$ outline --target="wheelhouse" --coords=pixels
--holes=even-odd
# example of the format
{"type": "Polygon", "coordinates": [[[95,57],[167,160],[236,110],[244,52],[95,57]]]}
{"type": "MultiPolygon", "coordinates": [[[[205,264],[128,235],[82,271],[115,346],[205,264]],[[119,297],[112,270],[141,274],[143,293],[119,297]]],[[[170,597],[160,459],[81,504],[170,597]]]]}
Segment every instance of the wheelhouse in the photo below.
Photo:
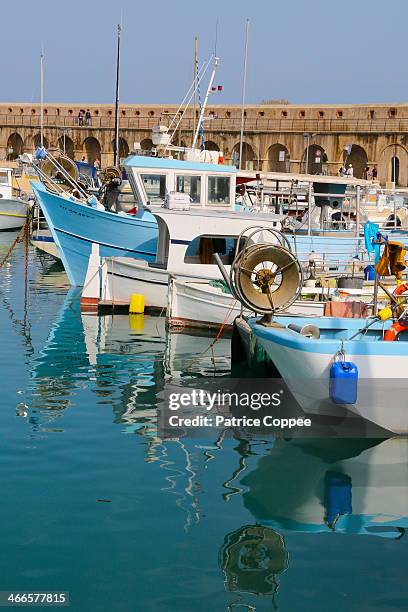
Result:
{"type": "Polygon", "coordinates": [[[181,161],[172,159],[131,155],[122,164],[128,176],[136,201],[138,205],[163,205],[168,193],[181,193],[189,195],[190,207],[234,210],[235,204],[236,176],[236,168],[231,166],[194,162],[181,161]]]}

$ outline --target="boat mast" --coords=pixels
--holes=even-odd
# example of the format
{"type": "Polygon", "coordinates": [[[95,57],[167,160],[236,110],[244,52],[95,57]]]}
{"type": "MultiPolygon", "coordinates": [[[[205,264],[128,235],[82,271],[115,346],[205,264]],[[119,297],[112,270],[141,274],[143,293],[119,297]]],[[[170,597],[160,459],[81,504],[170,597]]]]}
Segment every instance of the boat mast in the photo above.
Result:
{"type": "Polygon", "coordinates": [[[115,107],[115,113],[114,136],[114,166],[117,166],[119,162],[119,96],[120,70],[120,53],[121,31],[121,24],[118,24],[117,33],[117,51],[116,74],[116,84],[115,107]]]}
{"type": "Polygon", "coordinates": [[[196,118],[197,86],[197,73],[198,51],[198,38],[199,37],[195,36],[194,47],[194,92],[193,115],[193,133],[195,133],[196,127],[196,118]]]}
{"type": "Polygon", "coordinates": [[[43,147],[44,141],[44,52],[42,47],[40,57],[40,146],[43,147]]]}
{"type": "Polygon", "coordinates": [[[192,145],[192,149],[195,149],[200,129],[203,121],[206,108],[208,103],[208,99],[212,88],[219,60],[219,57],[214,57],[214,61],[213,68],[210,78],[203,106],[202,106],[198,122],[196,128],[192,145]]]}
{"type": "Polygon", "coordinates": [[[239,170],[243,169],[242,168],[243,141],[244,128],[245,116],[245,103],[246,91],[247,69],[248,41],[249,37],[249,18],[246,22],[245,36],[244,59],[243,79],[242,94],[241,119],[240,141],[239,158],[239,170]]]}

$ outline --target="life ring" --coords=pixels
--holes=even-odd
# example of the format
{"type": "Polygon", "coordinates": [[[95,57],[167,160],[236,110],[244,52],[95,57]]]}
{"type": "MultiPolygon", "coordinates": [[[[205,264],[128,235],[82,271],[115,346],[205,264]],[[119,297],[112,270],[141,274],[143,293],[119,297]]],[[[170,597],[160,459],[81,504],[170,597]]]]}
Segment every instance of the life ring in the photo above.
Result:
{"type": "Polygon", "coordinates": [[[407,291],[408,291],[408,283],[403,283],[397,287],[396,288],[393,293],[393,295],[397,296],[401,295],[407,291]]]}
{"type": "Polygon", "coordinates": [[[393,341],[397,340],[399,333],[403,332],[404,331],[408,331],[408,325],[401,324],[397,320],[389,329],[385,331],[384,337],[384,341],[393,341]]]}

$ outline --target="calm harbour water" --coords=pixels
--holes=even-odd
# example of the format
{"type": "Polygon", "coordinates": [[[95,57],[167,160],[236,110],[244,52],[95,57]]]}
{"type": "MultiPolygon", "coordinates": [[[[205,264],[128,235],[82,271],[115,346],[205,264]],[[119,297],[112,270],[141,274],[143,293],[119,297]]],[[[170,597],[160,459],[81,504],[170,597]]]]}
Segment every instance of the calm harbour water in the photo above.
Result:
{"type": "MultiPolygon", "coordinates": [[[[128,316],[80,316],[77,293],[71,290],[59,265],[30,249],[28,299],[24,299],[24,245],[20,244],[0,274],[1,403],[0,418],[1,553],[0,590],[69,591],[73,611],[255,611],[408,610],[408,532],[408,495],[407,440],[314,440],[228,437],[215,439],[160,440],[156,427],[156,405],[164,386],[196,377],[229,376],[229,340],[217,342],[214,362],[208,349],[211,338],[174,334],[166,336],[163,319],[145,316],[143,331],[130,329],[128,316]],[[351,515],[330,522],[333,503],[353,506],[351,515]],[[344,495],[332,502],[333,485],[339,477],[344,495]]],[[[0,234],[0,259],[16,235],[12,233],[0,234]]]]}

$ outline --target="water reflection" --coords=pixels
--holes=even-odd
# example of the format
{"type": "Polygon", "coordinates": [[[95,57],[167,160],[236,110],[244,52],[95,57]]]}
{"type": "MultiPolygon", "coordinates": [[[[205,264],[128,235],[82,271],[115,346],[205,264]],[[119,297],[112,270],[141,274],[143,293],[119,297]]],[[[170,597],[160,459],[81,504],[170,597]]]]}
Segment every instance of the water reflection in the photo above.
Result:
{"type": "Polygon", "coordinates": [[[38,414],[51,416],[52,411],[62,411],[71,406],[75,395],[87,389],[96,397],[97,404],[110,404],[114,414],[114,422],[132,425],[141,415],[142,409],[144,418],[149,416],[148,411],[155,407],[155,396],[163,377],[164,319],[146,318],[143,334],[130,328],[128,316],[108,316],[102,317],[81,313],[79,307],[78,292],[72,289],[67,295],[58,317],[52,326],[46,342],[38,356],[32,360],[31,369],[32,410],[38,414]]]}
{"type": "MultiPolygon", "coordinates": [[[[226,590],[231,592],[248,593],[259,596],[269,596],[273,605],[273,609],[277,609],[276,597],[279,589],[279,575],[288,569],[289,557],[283,536],[273,529],[260,525],[246,525],[226,535],[225,539],[219,554],[219,564],[224,574],[224,581],[226,590]]],[[[233,609],[235,605],[231,604],[228,609],[233,609]]],[[[251,604],[247,604],[248,609],[252,608],[251,604]]],[[[244,605],[241,601],[240,606],[244,605]]]]}
{"type": "Polygon", "coordinates": [[[399,539],[408,527],[408,484],[407,480],[408,440],[403,438],[383,440],[277,440],[269,454],[261,458],[255,468],[243,476],[241,483],[247,488],[242,497],[244,504],[259,523],[276,529],[314,533],[324,533],[331,532],[360,535],[373,535],[389,538],[399,539]]]}

